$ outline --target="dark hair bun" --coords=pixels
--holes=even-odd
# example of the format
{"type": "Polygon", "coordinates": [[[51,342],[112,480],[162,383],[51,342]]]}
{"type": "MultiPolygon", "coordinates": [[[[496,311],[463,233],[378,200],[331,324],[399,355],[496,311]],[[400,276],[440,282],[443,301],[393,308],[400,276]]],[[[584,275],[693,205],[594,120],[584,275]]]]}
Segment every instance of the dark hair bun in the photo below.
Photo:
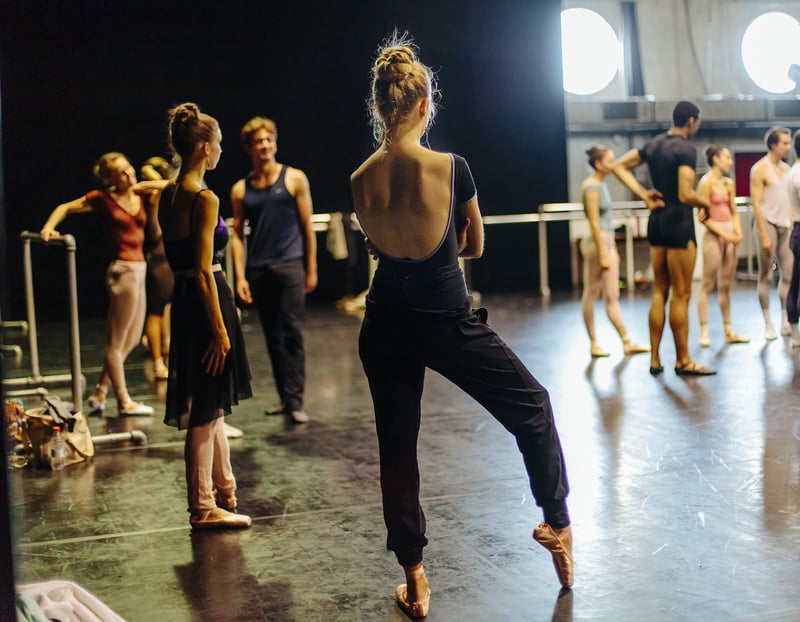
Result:
{"type": "Polygon", "coordinates": [[[172,109],[170,122],[173,124],[177,124],[183,126],[189,125],[198,121],[199,120],[200,110],[198,106],[190,101],[185,103],[181,104],[172,109]]]}

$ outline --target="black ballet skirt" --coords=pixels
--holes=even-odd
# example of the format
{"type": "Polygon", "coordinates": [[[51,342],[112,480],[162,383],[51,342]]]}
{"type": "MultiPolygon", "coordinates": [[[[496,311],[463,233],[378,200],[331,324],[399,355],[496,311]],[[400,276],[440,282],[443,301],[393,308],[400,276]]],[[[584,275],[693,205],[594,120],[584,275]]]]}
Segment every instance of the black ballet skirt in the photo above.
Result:
{"type": "MultiPolygon", "coordinates": [[[[250,373],[243,336],[232,291],[219,265],[219,257],[229,240],[228,231],[221,216],[213,235],[214,255],[212,265],[221,312],[231,345],[222,374],[215,376],[208,375],[201,361],[212,339],[211,327],[193,268],[195,239],[193,235],[173,241],[164,240],[166,254],[175,275],[171,312],[171,333],[168,382],[166,400],[165,424],[183,429],[208,423],[217,418],[231,413],[231,407],[240,400],[251,397],[250,373]]],[[[197,198],[204,190],[200,190],[194,198],[190,209],[194,209],[197,198]]]]}
{"type": "Polygon", "coordinates": [[[205,370],[201,360],[212,338],[209,321],[205,311],[199,288],[194,276],[180,276],[176,277],[171,310],[171,345],[169,359],[169,376],[166,400],[165,424],[183,429],[187,427],[206,424],[218,417],[231,413],[231,407],[239,401],[252,396],[249,366],[247,359],[244,339],[234,302],[233,294],[222,271],[212,272],[216,282],[223,319],[231,344],[222,375],[211,376],[205,370]]]}

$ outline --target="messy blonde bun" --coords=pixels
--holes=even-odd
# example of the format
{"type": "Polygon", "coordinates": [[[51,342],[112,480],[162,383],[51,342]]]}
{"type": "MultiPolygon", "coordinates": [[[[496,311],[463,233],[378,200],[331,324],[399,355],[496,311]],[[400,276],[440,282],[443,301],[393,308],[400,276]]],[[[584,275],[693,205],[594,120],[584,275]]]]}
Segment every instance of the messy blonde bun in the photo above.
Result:
{"type": "Polygon", "coordinates": [[[430,114],[428,124],[432,123],[436,108],[434,98],[438,95],[433,70],[420,62],[417,56],[417,48],[407,33],[400,35],[396,31],[379,49],[372,70],[372,87],[369,108],[373,130],[376,140],[380,141],[384,139],[386,132],[394,127],[408,115],[414,106],[421,98],[426,97],[431,100],[430,114]]]}

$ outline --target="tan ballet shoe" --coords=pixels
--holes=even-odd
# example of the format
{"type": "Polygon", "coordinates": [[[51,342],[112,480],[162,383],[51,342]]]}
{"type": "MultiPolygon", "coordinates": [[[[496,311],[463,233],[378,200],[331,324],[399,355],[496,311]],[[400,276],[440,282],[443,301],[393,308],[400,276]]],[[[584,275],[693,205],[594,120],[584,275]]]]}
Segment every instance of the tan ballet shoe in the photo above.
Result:
{"type": "Polygon", "coordinates": [[[215,488],[212,493],[214,497],[217,507],[227,511],[236,515],[238,502],[235,494],[225,495],[215,488]]]}
{"type": "Polygon", "coordinates": [[[561,529],[555,530],[547,522],[541,522],[534,530],[532,535],[534,540],[550,551],[554,567],[559,581],[562,586],[568,588],[573,585],[573,569],[574,563],[572,555],[572,531],[569,525],[561,529]]]}
{"type": "Polygon", "coordinates": [[[165,380],[169,378],[169,370],[165,363],[164,363],[163,359],[157,359],[154,363],[154,378],[157,380],[165,380]]]}
{"type": "Polygon", "coordinates": [[[399,606],[407,615],[413,619],[420,619],[426,617],[429,609],[430,595],[429,583],[424,575],[418,580],[417,591],[417,600],[413,602],[409,601],[407,586],[405,583],[397,586],[395,593],[396,599],[399,606]],[[420,590],[424,596],[420,598],[420,590]]]}
{"type": "Polygon", "coordinates": [[[740,336],[732,332],[728,332],[725,336],[726,343],[731,344],[741,344],[750,342],[750,338],[740,336]]]}
{"type": "Polygon", "coordinates": [[[623,345],[624,354],[627,355],[650,352],[650,345],[645,345],[639,344],[632,342],[628,342],[623,345]]]}
{"type": "Polygon", "coordinates": [[[252,521],[250,517],[246,515],[232,513],[218,507],[210,510],[192,513],[190,517],[190,523],[193,529],[240,529],[249,527],[252,521]]]}
{"type": "Polygon", "coordinates": [[[603,348],[596,344],[591,346],[591,356],[595,358],[605,357],[609,357],[609,352],[605,351],[603,348]]]}

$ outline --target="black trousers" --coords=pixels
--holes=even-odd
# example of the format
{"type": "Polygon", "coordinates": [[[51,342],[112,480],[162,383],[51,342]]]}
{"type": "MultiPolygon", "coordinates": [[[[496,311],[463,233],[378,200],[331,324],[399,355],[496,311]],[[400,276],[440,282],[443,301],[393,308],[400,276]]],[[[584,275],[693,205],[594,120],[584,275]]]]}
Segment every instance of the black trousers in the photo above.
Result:
{"type": "Polygon", "coordinates": [[[305,311],[305,272],[302,258],[272,264],[257,268],[248,268],[246,274],[265,338],[278,394],[284,408],[287,412],[303,409],[305,382],[305,357],[303,333],[303,322],[305,311]]]}
{"type": "Polygon", "coordinates": [[[797,323],[800,318],[800,222],[795,222],[791,232],[789,244],[793,254],[793,264],[789,289],[785,307],[787,311],[787,318],[790,323],[797,323]]]}
{"type": "Polygon", "coordinates": [[[486,311],[479,309],[456,319],[438,318],[418,314],[401,318],[368,313],[362,325],[359,341],[359,352],[368,380],[374,404],[379,450],[384,517],[388,532],[387,548],[395,552],[400,565],[410,566],[422,561],[422,549],[427,543],[425,517],[419,501],[420,478],[417,460],[417,444],[425,369],[433,369],[458,386],[484,406],[515,438],[523,458],[536,504],[543,508],[545,520],[557,529],[570,524],[566,503],[568,484],[561,446],[553,418],[548,392],[532,375],[514,353],[486,323],[486,311]]]}

